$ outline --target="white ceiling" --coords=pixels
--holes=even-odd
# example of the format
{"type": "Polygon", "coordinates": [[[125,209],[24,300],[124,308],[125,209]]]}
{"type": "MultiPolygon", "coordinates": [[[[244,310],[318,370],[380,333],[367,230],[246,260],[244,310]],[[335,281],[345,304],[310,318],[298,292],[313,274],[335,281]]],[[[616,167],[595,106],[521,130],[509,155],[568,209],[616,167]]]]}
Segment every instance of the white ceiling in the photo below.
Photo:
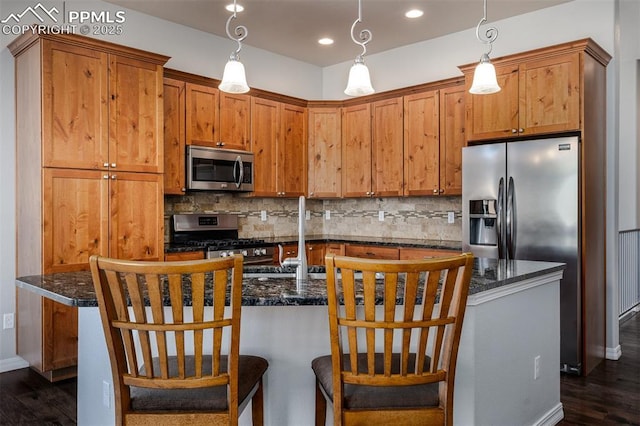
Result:
{"type": "MultiPolygon", "coordinates": [[[[233,22],[231,31],[239,24],[248,28],[248,36],[243,43],[323,67],[353,59],[363,50],[351,41],[350,28],[358,16],[358,0],[237,0],[245,8],[233,22]],[[336,42],[330,46],[321,46],[316,41],[323,37],[332,37],[336,42]]],[[[367,45],[367,54],[377,53],[401,46],[476,27],[483,15],[483,0],[362,0],[362,22],[356,26],[356,32],[366,28],[373,32],[373,38],[367,45]],[[422,17],[410,20],[404,17],[405,10],[417,7],[425,12],[422,17]]],[[[230,13],[224,9],[225,5],[232,4],[234,0],[107,0],[110,3],[227,38],[225,26],[230,13]]],[[[487,11],[488,23],[480,28],[487,29],[495,21],[560,4],[572,0],[488,0],[487,11]]],[[[498,37],[509,37],[505,33],[498,37]]]]}

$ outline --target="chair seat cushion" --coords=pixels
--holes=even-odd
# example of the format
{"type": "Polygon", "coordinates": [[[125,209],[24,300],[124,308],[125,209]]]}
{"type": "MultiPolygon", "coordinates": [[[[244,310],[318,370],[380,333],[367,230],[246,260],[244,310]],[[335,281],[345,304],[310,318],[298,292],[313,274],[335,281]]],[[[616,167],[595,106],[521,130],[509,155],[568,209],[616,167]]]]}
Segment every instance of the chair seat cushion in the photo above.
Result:
{"type": "MultiPolygon", "coordinates": [[[[131,400],[131,409],[135,411],[158,411],[171,410],[194,411],[222,411],[227,410],[227,385],[211,387],[190,389],[165,389],[147,388],[131,386],[130,390],[131,400]]],[[[264,358],[246,355],[239,355],[239,381],[238,398],[240,405],[250,393],[253,388],[259,381],[267,369],[269,363],[264,358]]],[[[194,375],[194,356],[186,356],[186,375],[194,375]]],[[[177,357],[169,357],[169,363],[170,375],[177,375],[177,357]]],[[[203,369],[206,373],[211,374],[211,356],[204,355],[203,360],[203,369]]],[[[227,356],[221,356],[222,370],[226,372],[227,356]]],[[[154,371],[159,371],[159,360],[154,357],[154,371]]],[[[145,371],[143,366],[141,372],[145,371]]]]}
{"type": "MultiPolygon", "coordinates": [[[[439,403],[438,382],[421,385],[397,386],[372,386],[344,384],[343,404],[345,409],[384,409],[422,407],[437,407],[439,403]]],[[[332,401],[334,396],[333,391],[331,355],[325,355],[312,360],[312,368],[322,388],[332,401]]],[[[392,373],[399,373],[400,359],[399,354],[392,354],[392,373]]],[[[376,354],[375,361],[376,372],[383,372],[383,354],[376,354]]],[[[366,368],[366,354],[362,353],[358,355],[358,365],[366,368]]],[[[350,370],[349,354],[344,354],[343,361],[346,370],[350,370]]],[[[429,366],[430,358],[425,359],[425,366],[429,366]]],[[[360,367],[359,371],[367,371],[360,367]]],[[[413,354],[412,360],[416,358],[413,354]]]]}

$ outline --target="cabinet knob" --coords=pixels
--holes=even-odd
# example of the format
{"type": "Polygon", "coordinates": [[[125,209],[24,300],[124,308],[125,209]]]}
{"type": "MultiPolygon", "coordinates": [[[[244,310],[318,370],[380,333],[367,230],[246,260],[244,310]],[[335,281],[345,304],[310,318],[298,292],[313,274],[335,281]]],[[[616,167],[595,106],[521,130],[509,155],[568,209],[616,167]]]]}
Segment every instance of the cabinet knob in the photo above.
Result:
{"type": "Polygon", "coordinates": [[[523,133],[524,131],[524,129],[523,128],[519,128],[518,131],[519,133],[523,133]]]}
{"type": "Polygon", "coordinates": [[[440,194],[441,192],[441,194],[445,192],[445,190],[444,189],[440,189],[439,192],[440,194]]]}
{"type": "Polygon", "coordinates": [[[312,196],[310,197],[314,196],[314,192],[310,192],[309,195],[310,196],[312,196]]]}
{"type": "Polygon", "coordinates": [[[114,180],[118,177],[114,174],[112,176],[111,174],[111,179],[114,180]]]}
{"type": "Polygon", "coordinates": [[[512,133],[514,134],[518,132],[517,129],[511,129],[512,133]]]}
{"type": "Polygon", "coordinates": [[[438,193],[438,189],[436,188],[434,188],[433,191],[434,194],[437,194],[438,193]]]}
{"type": "Polygon", "coordinates": [[[109,163],[108,162],[104,162],[103,165],[103,167],[107,168],[109,167],[109,163]]]}
{"type": "Polygon", "coordinates": [[[109,177],[109,175],[105,174],[104,176],[103,174],[103,179],[108,179],[109,177]]]}

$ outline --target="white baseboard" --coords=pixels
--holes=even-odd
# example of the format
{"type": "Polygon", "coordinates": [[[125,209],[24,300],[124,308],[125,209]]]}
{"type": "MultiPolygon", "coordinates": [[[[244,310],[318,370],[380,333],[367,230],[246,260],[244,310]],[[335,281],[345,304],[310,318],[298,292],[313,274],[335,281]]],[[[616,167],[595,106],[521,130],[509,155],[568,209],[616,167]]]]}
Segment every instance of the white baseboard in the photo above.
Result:
{"type": "Polygon", "coordinates": [[[562,403],[558,403],[555,407],[550,410],[533,424],[535,426],[552,426],[558,424],[564,417],[564,415],[562,403]]]}
{"type": "Polygon", "coordinates": [[[605,358],[609,360],[618,360],[621,356],[622,354],[620,345],[616,346],[618,347],[613,348],[607,347],[606,350],[605,358]]]}
{"type": "Polygon", "coordinates": [[[0,359],[0,373],[25,368],[29,366],[28,362],[18,356],[14,356],[14,357],[6,359],[0,359]]]}

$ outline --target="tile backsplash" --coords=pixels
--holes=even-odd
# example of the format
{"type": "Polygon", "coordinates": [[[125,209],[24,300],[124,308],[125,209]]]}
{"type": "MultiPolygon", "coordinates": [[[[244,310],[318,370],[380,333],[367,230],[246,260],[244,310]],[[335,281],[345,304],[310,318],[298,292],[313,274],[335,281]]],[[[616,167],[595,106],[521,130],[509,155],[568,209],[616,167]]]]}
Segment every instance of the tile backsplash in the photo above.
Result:
{"type": "MultiPolygon", "coordinates": [[[[436,240],[461,241],[461,196],[444,197],[364,198],[322,200],[306,199],[306,209],[311,216],[306,222],[306,235],[362,236],[406,238],[420,238],[436,240]],[[448,212],[454,213],[454,224],[448,224],[448,212]],[[329,218],[325,217],[328,210],[329,218]]],[[[207,192],[195,192],[182,196],[165,196],[165,208],[166,222],[173,213],[233,213],[239,215],[239,236],[258,238],[292,236],[297,234],[298,199],[280,198],[252,198],[234,194],[219,194],[207,192]],[[266,212],[266,220],[262,220],[262,213],[266,212]]]]}

